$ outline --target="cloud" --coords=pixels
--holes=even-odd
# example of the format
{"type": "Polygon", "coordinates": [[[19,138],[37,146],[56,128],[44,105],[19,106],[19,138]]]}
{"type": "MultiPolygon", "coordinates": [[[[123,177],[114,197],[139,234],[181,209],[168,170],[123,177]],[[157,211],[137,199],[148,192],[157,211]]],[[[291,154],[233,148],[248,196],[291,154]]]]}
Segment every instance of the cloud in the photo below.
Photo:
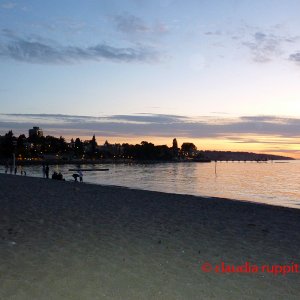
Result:
{"type": "Polygon", "coordinates": [[[260,42],[265,41],[267,39],[267,35],[264,33],[260,32],[256,32],[254,35],[255,39],[256,40],[260,42]]]}
{"type": "Polygon", "coordinates": [[[291,122],[296,119],[291,118],[287,118],[275,116],[243,116],[239,118],[245,122],[265,123],[274,123],[279,124],[277,123],[282,123],[282,124],[291,122]]]}
{"type": "Polygon", "coordinates": [[[281,45],[283,41],[284,40],[280,37],[272,34],[267,34],[263,32],[257,32],[252,35],[252,40],[247,42],[242,42],[242,44],[250,50],[254,61],[262,63],[271,61],[273,58],[281,53],[281,45]]]}
{"type": "Polygon", "coordinates": [[[290,54],[289,59],[291,61],[298,63],[300,63],[300,52],[296,52],[292,54],[290,54]]]}
{"type": "Polygon", "coordinates": [[[252,57],[253,61],[261,63],[269,62],[280,56],[284,54],[285,50],[285,47],[295,43],[299,41],[299,36],[295,36],[281,35],[273,33],[268,33],[264,31],[260,30],[251,34],[251,38],[246,40],[244,38],[241,42],[241,44],[249,49],[252,57]]]}
{"type": "MultiPolygon", "coordinates": [[[[265,63],[273,61],[276,59],[281,58],[285,59],[287,53],[291,53],[291,47],[299,46],[300,36],[292,35],[288,34],[284,29],[284,27],[280,24],[266,28],[260,28],[245,24],[241,26],[233,28],[224,25],[223,29],[219,28],[207,28],[201,32],[202,34],[213,41],[212,46],[217,47],[221,46],[226,47],[229,38],[231,44],[237,49],[241,49],[242,48],[247,49],[250,54],[252,60],[257,63],[265,63]]],[[[297,55],[298,52],[290,55],[289,60],[298,61],[297,55]]]]}
{"type": "Polygon", "coordinates": [[[16,33],[14,31],[7,28],[3,28],[0,33],[0,35],[1,35],[8,38],[16,37],[16,33]]]}
{"type": "Polygon", "coordinates": [[[223,33],[219,30],[214,30],[216,31],[210,31],[204,32],[204,35],[211,36],[221,36],[222,34],[223,33]]]}
{"type": "Polygon", "coordinates": [[[169,31],[166,25],[160,22],[156,22],[155,24],[149,25],[145,23],[142,19],[136,16],[126,13],[123,14],[115,16],[113,20],[114,20],[117,30],[127,35],[132,36],[137,36],[144,37],[145,39],[146,36],[151,37],[163,34],[169,31]]]}
{"type": "Polygon", "coordinates": [[[295,154],[300,153],[300,150],[292,150],[284,149],[286,150],[280,149],[277,150],[273,149],[266,149],[262,152],[272,152],[277,153],[275,152],[282,153],[291,154],[295,154]]]}
{"type": "Polygon", "coordinates": [[[0,40],[0,57],[7,58],[30,63],[43,64],[67,64],[90,60],[95,61],[108,60],[118,62],[155,62],[158,58],[158,53],[153,48],[140,46],[128,47],[114,47],[103,43],[88,47],[62,46],[48,40],[39,37],[23,38],[18,37],[12,32],[5,29],[2,33],[2,40],[0,40]]]}
{"type": "Polygon", "coordinates": [[[113,120],[118,120],[124,122],[131,122],[142,123],[146,124],[153,123],[165,124],[177,122],[181,120],[187,119],[187,117],[175,115],[155,114],[142,114],[138,115],[115,115],[108,117],[108,119],[113,120]]]}
{"type": "Polygon", "coordinates": [[[69,34],[69,33],[76,34],[81,33],[85,30],[93,30],[92,28],[88,26],[86,22],[79,20],[67,18],[63,19],[55,20],[54,21],[50,23],[46,22],[35,23],[30,26],[35,29],[40,29],[49,31],[54,32],[60,31],[69,34]]]}
{"type": "Polygon", "coordinates": [[[5,2],[1,4],[0,3],[0,7],[3,9],[13,9],[18,5],[14,2],[5,2]]]}
{"type": "Polygon", "coordinates": [[[125,15],[119,15],[114,18],[115,23],[118,30],[127,33],[138,33],[142,32],[142,33],[150,31],[150,27],[149,27],[139,18],[133,15],[129,15],[127,14],[125,15]]]}
{"type": "Polygon", "coordinates": [[[59,135],[65,132],[83,132],[87,135],[97,132],[103,133],[106,137],[113,136],[124,136],[126,141],[126,136],[144,137],[143,136],[194,138],[226,138],[238,143],[244,142],[253,143],[257,142],[257,139],[253,140],[250,136],[261,136],[260,143],[268,142],[267,137],[272,137],[290,144],[290,139],[299,139],[300,135],[300,119],[274,116],[244,116],[237,118],[221,117],[223,118],[209,117],[201,117],[195,118],[184,116],[152,114],[117,115],[94,117],[96,116],[86,116],[46,114],[0,114],[0,128],[6,129],[7,128],[26,131],[33,126],[41,126],[46,132],[55,130],[59,135]]]}
{"type": "Polygon", "coordinates": [[[297,139],[295,142],[295,139],[291,138],[285,138],[273,136],[270,137],[262,136],[259,135],[251,138],[246,135],[244,136],[238,136],[240,137],[232,136],[226,136],[226,139],[229,140],[233,141],[233,143],[240,144],[269,144],[273,146],[275,149],[275,145],[276,145],[282,149],[282,145],[286,145],[294,143],[297,143],[297,139]]]}

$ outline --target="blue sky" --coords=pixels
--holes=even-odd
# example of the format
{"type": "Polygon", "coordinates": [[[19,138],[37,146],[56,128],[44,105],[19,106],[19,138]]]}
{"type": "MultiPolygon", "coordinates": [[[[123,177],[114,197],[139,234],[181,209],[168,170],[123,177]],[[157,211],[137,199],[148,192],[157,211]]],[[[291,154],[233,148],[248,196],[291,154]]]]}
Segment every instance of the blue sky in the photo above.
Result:
{"type": "MultiPolygon", "coordinates": [[[[190,138],[198,145],[206,144],[206,148],[235,149],[276,152],[294,152],[297,156],[300,128],[296,120],[300,119],[300,21],[299,16],[300,2],[271,0],[186,1],[166,0],[157,1],[135,0],[114,1],[110,0],[74,1],[4,1],[0,0],[0,102],[1,106],[0,125],[0,134],[12,126],[17,133],[35,123],[30,115],[35,114],[45,130],[58,135],[62,132],[72,135],[65,127],[65,118],[60,119],[61,128],[51,127],[50,115],[90,116],[115,120],[115,116],[128,116],[122,119],[123,128],[103,126],[102,122],[95,122],[93,127],[87,127],[80,117],[74,134],[88,135],[98,131],[102,139],[109,138],[116,141],[126,137],[138,140],[147,137],[163,142],[165,138],[176,136],[183,140],[190,138]],[[195,124],[201,129],[190,132],[185,125],[171,127],[166,131],[140,127],[140,123],[129,124],[128,119],[133,116],[145,117],[144,122],[160,119],[156,125],[161,128],[161,115],[186,117],[184,123],[195,124]],[[218,123],[237,124],[242,120],[247,125],[241,133],[236,126],[223,126],[224,130],[211,131],[214,127],[199,126],[213,121],[218,123]],[[284,123],[293,124],[293,129],[287,133],[279,128],[284,123]],[[19,114],[10,117],[6,114],[19,114]],[[232,137],[243,139],[238,141],[232,137]]],[[[170,116],[168,124],[175,124],[170,116]]]]}

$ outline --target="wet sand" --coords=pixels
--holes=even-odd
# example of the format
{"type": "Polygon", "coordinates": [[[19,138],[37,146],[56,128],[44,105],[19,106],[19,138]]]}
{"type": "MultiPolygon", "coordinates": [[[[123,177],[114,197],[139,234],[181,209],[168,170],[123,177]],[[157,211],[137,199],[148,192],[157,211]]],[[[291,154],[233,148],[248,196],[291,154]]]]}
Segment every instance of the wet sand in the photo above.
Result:
{"type": "Polygon", "coordinates": [[[222,261],[227,266],[245,266],[246,262],[258,266],[287,265],[291,267],[300,264],[300,210],[263,205],[223,199],[207,198],[128,189],[124,188],[67,182],[0,174],[0,299],[300,299],[300,273],[278,274],[258,271],[254,273],[222,272],[222,261]],[[201,268],[206,262],[214,269],[210,272],[204,272],[201,268]]]}

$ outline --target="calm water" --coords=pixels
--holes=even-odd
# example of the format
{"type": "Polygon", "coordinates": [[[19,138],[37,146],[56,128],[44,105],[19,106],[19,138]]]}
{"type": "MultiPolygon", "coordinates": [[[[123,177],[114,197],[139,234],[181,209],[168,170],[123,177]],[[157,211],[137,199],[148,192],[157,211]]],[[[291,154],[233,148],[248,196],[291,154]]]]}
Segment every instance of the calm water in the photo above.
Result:
{"type": "MultiPolygon", "coordinates": [[[[84,181],[90,183],[123,186],[148,190],[204,196],[213,196],[231,198],[241,200],[245,200],[276,205],[300,208],[300,161],[290,161],[288,162],[267,162],[269,163],[243,162],[227,162],[217,163],[216,168],[217,171],[215,175],[215,163],[170,163],[147,165],[134,164],[130,165],[125,164],[109,165],[82,165],[82,168],[109,168],[108,172],[84,172],[84,181]]],[[[61,166],[50,166],[50,175],[54,171],[61,171],[67,180],[72,180],[72,176],[73,172],[67,170],[75,167],[72,165],[63,165],[61,166]]],[[[42,177],[42,168],[39,166],[26,166],[27,176],[35,176],[42,177]]],[[[2,166],[1,172],[5,171],[2,166]]]]}

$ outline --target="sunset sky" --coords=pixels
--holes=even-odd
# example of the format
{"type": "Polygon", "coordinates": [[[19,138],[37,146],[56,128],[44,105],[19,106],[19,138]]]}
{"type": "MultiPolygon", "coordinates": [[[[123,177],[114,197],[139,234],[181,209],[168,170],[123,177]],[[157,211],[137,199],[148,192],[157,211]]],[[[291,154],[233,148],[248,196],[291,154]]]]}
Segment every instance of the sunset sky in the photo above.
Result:
{"type": "Polygon", "coordinates": [[[0,136],[11,128],[15,134],[26,133],[31,126],[40,126],[48,134],[60,136],[89,138],[95,133],[100,144],[107,139],[111,142],[127,142],[138,143],[144,139],[158,144],[171,144],[173,137],[177,137],[179,143],[192,140],[200,149],[239,150],[281,154],[300,158],[300,0],[294,0],[159,0],[100,0],[0,1],[0,136]]]}

